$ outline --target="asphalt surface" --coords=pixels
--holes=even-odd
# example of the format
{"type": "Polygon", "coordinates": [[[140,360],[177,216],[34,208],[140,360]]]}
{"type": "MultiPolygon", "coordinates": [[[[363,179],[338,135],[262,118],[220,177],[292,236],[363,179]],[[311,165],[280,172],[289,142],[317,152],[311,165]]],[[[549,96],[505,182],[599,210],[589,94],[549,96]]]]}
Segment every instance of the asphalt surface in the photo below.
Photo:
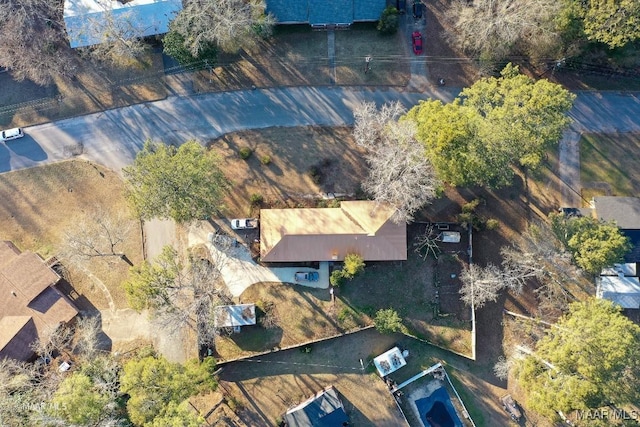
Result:
{"type": "MultiPolygon", "coordinates": [[[[0,172],[22,169],[76,157],[84,158],[118,171],[130,163],[147,138],[175,145],[193,138],[203,142],[233,131],[274,126],[335,125],[351,124],[353,120],[352,108],[360,101],[372,101],[379,105],[385,102],[398,100],[408,107],[430,97],[450,101],[460,90],[456,88],[442,87],[419,92],[325,87],[297,87],[287,88],[214,93],[195,96],[175,96],[159,101],[135,105],[26,128],[25,138],[0,144],[0,172]]],[[[577,132],[626,132],[640,130],[640,93],[596,92],[580,92],[569,115],[574,119],[573,130],[577,132]]]]}

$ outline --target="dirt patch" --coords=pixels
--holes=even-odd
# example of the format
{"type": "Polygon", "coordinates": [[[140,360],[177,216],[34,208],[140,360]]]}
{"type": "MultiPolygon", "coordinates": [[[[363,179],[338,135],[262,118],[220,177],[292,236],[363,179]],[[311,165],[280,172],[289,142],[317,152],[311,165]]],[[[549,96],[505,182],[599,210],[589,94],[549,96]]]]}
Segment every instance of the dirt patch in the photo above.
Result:
{"type": "Polygon", "coordinates": [[[224,173],[231,182],[233,190],[225,200],[226,209],[224,213],[231,217],[251,215],[251,194],[260,194],[267,205],[276,207],[295,206],[296,199],[317,198],[323,193],[329,192],[340,193],[354,193],[367,172],[364,153],[354,144],[350,128],[344,127],[332,128],[311,126],[307,127],[286,128],[276,127],[228,134],[211,142],[209,146],[221,156],[224,173]],[[245,146],[253,150],[251,155],[247,160],[240,159],[239,150],[245,146]],[[321,178],[317,183],[310,171],[313,166],[319,171],[321,178]],[[262,160],[266,155],[270,159],[267,165],[262,160]]]}
{"type": "MultiPolygon", "coordinates": [[[[65,230],[71,227],[80,216],[99,207],[108,212],[126,211],[128,207],[123,196],[123,184],[119,176],[109,170],[85,161],[69,161],[8,173],[0,174],[0,199],[4,200],[0,208],[0,221],[2,232],[1,239],[13,241],[20,249],[35,251],[45,258],[56,254],[65,230]]],[[[125,296],[119,283],[126,278],[129,265],[118,258],[117,260],[94,260],[86,266],[96,277],[106,285],[117,308],[127,307],[125,296]]],[[[70,267],[68,278],[78,294],[83,296],[99,309],[109,308],[108,300],[98,285],[80,269],[70,267]]],[[[139,263],[142,257],[139,222],[132,220],[132,229],[122,249],[133,263],[139,263]]]]}
{"type": "Polygon", "coordinates": [[[436,0],[422,3],[426,5],[425,18],[426,16],[425,45],[428,76],[432,84],[437,85],[440,78],[444,79],[447,86],[462,87],[468,87],[481,76],[474,60],[469,58],[449,41],[447,36],[452,30],[445,17],[445,13],[449,8],[453,0],[436,0]]]}

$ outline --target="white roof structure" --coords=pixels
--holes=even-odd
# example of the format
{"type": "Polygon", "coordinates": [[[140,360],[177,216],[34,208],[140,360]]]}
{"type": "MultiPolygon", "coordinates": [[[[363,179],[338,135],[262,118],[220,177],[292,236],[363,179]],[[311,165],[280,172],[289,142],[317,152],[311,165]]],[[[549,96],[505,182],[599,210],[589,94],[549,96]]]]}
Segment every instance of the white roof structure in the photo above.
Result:
{"type": "Polygon", "coordinates": [[[406,365],[406,361],[398,347],[395,347],[380,355],[373,360],[373,361],[381,377],[388,375],[406,365]]]}
{"type": "Polygon", "coordinates": [[[597,279],[597,284],[596,297],[609,300],[619,305],[623,308],[637,309],[640,308],[640,280],[636,277],[602,276],[597,279]]]}
{"type": "Polygon", "coordinates": [[[619,276],[619,275],[631,277],[637,277],[637,263],[626,263],[624,264],[616,264],[612,267],[607,268],[603,269],[600,275],[603,276],[619,276]]]}
{"type": "Polygon", "coordinates": [[[64,19],[71,48],[76,48],[94,45],[104,42],[102,35],[110,25],[117,27],[129,38],[150,36],[167,33],[169,24],[182,8],[182,0],[135,0],[123,3],[116,0],[65,0],[64,9],[64,19]]]}
{"type": "Polygon", "coordinates": [[[237,327],[255,325],[256,323],[255,304],[241,304],[239,305],[231,305],[219,306],[215,308],[215,328],[228,327],[237,327]]]}

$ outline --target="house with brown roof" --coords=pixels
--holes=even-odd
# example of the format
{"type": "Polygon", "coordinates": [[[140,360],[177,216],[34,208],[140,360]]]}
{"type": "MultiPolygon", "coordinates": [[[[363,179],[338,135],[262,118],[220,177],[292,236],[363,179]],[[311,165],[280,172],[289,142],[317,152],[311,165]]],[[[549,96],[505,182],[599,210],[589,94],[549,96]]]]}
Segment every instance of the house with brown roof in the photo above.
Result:
{"type": "Polygon", "coordinates": [[[343,201],[339,208],[266,209],[261,210],[260,225],[260,255],[263,262],[343,261],[346,254],[356,253],[366,261],[407,260],[407,236],[405,223],[397,224],[391,221],[396,208],[372,201],[343,201]]]}
{"type": "Polygon", "coordinates": [[[0,358],[11,358],[27,361],[35,355],[29,346],[46,330],[71,321],[77,316],[78,310],[70,300],[55,287],[60,280],[60,276],[46,264],[43,259],[36,254],[28,251],[22,252],[9,241],[0,241],[0,358]]]}

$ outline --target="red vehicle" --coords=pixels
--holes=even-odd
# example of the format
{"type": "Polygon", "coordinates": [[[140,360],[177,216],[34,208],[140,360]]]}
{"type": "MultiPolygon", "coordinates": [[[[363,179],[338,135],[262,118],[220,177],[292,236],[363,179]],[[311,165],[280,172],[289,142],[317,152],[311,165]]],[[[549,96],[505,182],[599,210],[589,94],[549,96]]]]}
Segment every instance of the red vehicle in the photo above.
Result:
{"type": "Polygon", "coordinates": [[[416,55],[418,55],[422,54],[422,34],[418,31],[414,31],[412,35],[412,40],[413,50],[416,55]]]}

